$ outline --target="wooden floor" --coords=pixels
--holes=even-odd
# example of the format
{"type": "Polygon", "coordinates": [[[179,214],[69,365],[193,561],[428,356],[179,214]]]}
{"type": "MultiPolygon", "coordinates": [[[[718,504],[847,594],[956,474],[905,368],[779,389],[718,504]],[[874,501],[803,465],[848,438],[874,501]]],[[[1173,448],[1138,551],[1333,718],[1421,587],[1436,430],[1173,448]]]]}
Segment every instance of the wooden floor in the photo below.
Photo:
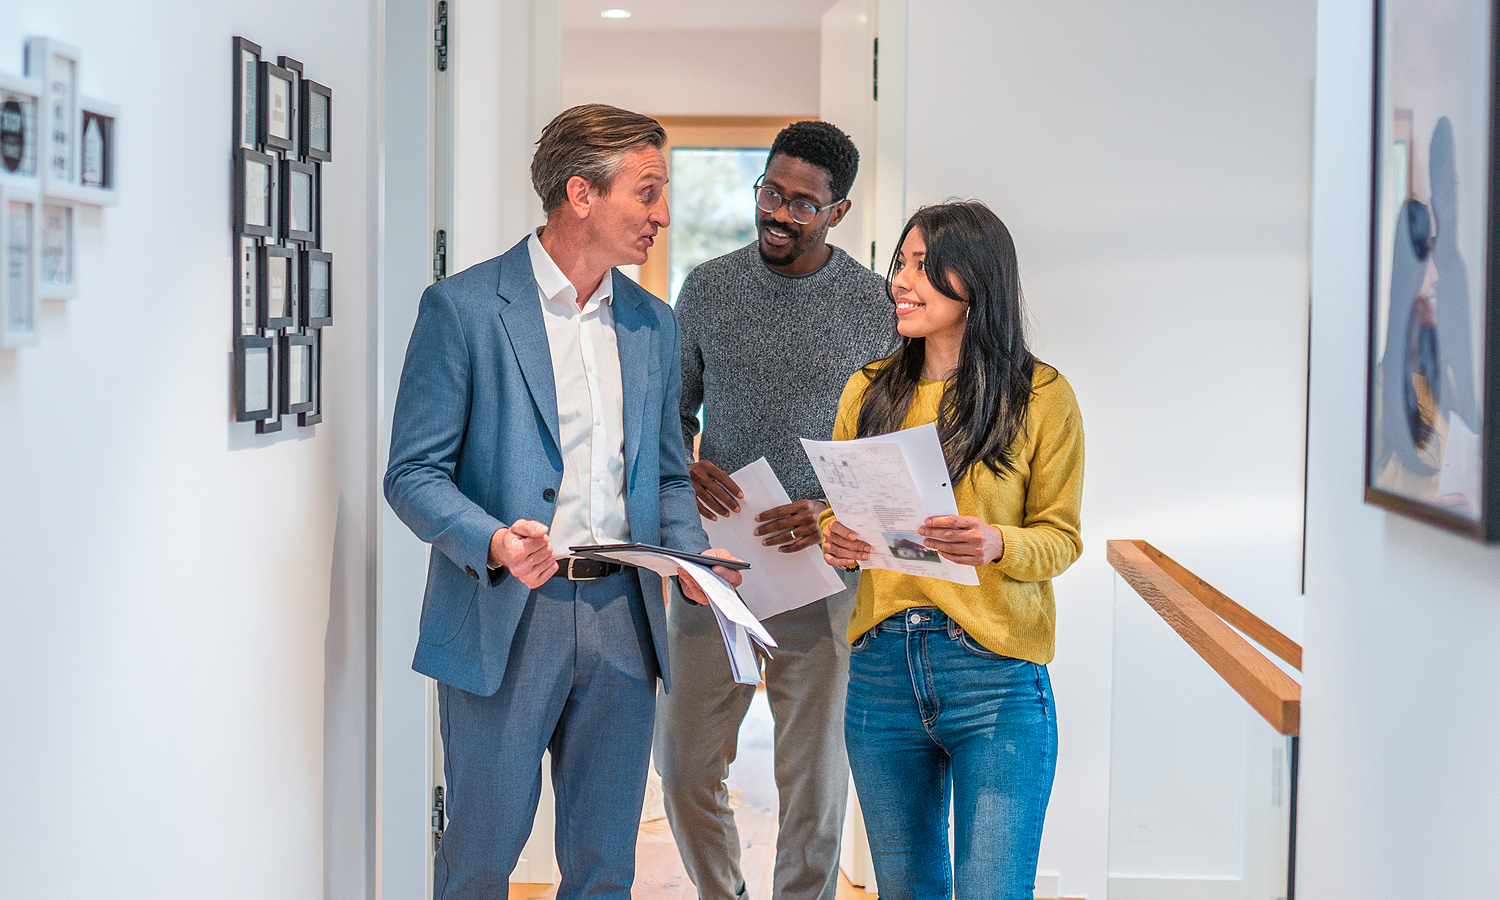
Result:
{"type": "MultiPolygon", "coordinates": [[[[738,757],[730,770],[728,782],[742,845],[742,865],[749,900],[771,900],[778,802],[773,775],[773,723],[763,690],[757,696],[741,730],[738,757]]],[[[698,894],[684,869],[665,818],[642,824],[637,845],[637,871],[632,897],[641,900],[696,900],[698,894]]],[[[510,900],[551,900],[555,895],[555,885],[511,885],[510,900]]],[[[851,886],[841,873],[837,900],[875,900],[875,896],[851,886]]]]}

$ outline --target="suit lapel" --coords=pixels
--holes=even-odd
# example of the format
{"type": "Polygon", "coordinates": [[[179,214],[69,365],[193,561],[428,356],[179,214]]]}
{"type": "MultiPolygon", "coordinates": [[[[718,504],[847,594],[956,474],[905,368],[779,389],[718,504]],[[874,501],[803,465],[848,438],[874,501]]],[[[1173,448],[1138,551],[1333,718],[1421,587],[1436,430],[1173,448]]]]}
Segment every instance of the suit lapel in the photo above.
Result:
{"type": "Polygon", "coordinates": [[[641,307],[642,302],[633,285],[625,276],[616,273],[613,278],[616,288],[613,303],[618,354],[621,366],[626,476],[628,486],[641,442],[649,363],[653,353],[652,340],[654,333],[641,307]]]}
{"type": "Polygon", "coordinates": [[[502,302],[499,315],[535,406],[561,458],[561,447],[556,389],[545,325],[536,282],[532,271],[527,241],[524,239],[502,257],[500,277],[497,292],[502,302]]]}

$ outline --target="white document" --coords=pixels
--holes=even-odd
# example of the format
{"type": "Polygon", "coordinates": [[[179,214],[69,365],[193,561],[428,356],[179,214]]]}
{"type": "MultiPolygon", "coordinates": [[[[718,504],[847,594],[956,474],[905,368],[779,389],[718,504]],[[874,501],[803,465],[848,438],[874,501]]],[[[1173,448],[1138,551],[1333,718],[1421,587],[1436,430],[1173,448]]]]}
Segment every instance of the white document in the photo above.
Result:
{"type": "Polygon", "coordinates": [[[689,573],[704,592],[719,624],[736,682],[744,684],[758,684],[762,681],[750,641],[760,645],[767,655],[777,644],[766,629],[744,604],[731,585],[708,568],[670,555],[645,551],[595,551],[592,556],[605,557],[628,565],[650,569],[665,578],[677,575],[679,568],[689,573]]]}
{"type": "Polygon", "coordinates": [[[816,544],[794,553],[781,553],[776,547],[763,545],[754,531],[761,523],[755,522],[755,516],[768,509],[790,503],[790,499],[766,459],[762,457],[730,475],[744,494],[740,512],[715,520],[701,519],[712,546],[725,549],[750,565],[738,590],[747,607],[760,621],[843,591],[845,583],[823,559],[820,546],[816,544]]]}
{"type": "Polygon", "coordinates": [[[927,517],[959,514],[935,425],[930,423],[919,427],[863,439],[829,442],[801,440],[839,522],[857,533],[861,540],[871,545],[870,558],[860,564],[865,567],[886,569],[968,585],[979,585],[975,568],[947,561],[923,545],[924,537],[917,532],[927,517]]]}

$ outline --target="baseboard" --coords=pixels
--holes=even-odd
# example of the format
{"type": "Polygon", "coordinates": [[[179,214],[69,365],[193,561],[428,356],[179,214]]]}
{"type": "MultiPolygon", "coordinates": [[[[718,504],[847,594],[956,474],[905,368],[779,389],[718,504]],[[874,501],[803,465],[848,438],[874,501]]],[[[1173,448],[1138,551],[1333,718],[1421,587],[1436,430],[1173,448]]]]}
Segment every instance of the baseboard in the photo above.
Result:
{"type": "Polygon", "coordinates": [[[1238,877],[1109,876],[1108,881],[1107,900],[1241,900],[1242,880],[1238,877]]]}

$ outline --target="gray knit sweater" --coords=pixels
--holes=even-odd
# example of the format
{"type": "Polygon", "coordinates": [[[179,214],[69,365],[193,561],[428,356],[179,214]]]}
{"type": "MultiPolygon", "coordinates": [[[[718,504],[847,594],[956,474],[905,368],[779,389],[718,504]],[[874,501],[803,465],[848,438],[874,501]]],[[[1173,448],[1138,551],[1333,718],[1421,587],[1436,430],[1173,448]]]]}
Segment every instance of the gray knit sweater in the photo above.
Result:
{"type": "Polygon", "coordinates": [[[730,473],[764,455],[793,500],[819,498],[824,494],[798,439],[830,439],[840,396],[849,377],[862,366],[891,352],[895,319],[883,280],[836,247],[827,265],[800,278],[784,276],[764,265],[754,243],[696,267],[683,283],[675,308],[682,332],[682,420],[684,439],[691,455],[700,403],[705,411],[700,457],[730,473]]]}

